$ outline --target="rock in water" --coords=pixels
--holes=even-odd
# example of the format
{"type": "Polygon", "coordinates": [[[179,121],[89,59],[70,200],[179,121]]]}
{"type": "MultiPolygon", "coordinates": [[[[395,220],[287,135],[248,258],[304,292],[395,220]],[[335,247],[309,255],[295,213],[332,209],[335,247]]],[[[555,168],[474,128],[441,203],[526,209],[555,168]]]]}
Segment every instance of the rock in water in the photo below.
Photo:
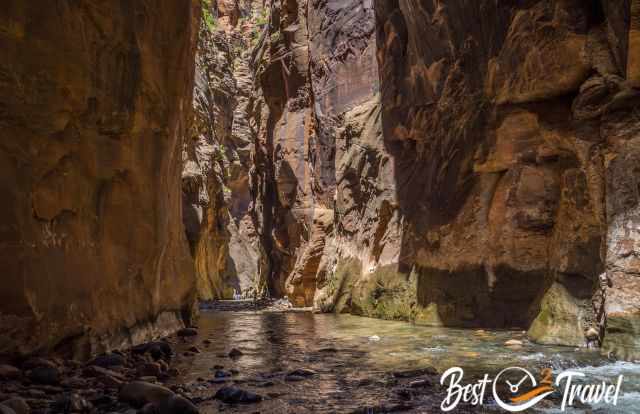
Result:
{"type": "Polygon", "coordinates": [[[176,334],[180,337],[189,337],[196,336],[198,335],[198,331],[197,329],[188,327],[189,328],[184,328],[179,330],[176,334]]]}
{"type": "Polygon", "coordinates": [[[518,347],[523,345],[523,341],[518,340],[514,339],[512,339],[505,342],[504,345],[510,347],[518,347]]]}
{"type": "Polygon", "coordinates": [[[147,404],[150,403],[157,405],[175,394],[172,391],[162,386],[141,381],[134,381],[124,385],[121,389],[119,395],[119,399],[135,407],[142,407],[147,404]]]}
{"type": "Polygon", "coordinates": [[[263,397],[250,391],[245,390],[235,387],[230,386],[226,386],[219,389],[214,396],[214,399],[217,399],[226,403],[256,403],[262,401],[263,397]]]}
{"type": "Polygon", "coordinates": [[[235,348],[233,348],[228,354],[229,357],[233,359],[239,358],[239,357],[243,355],[243,352],[235,348]]]}

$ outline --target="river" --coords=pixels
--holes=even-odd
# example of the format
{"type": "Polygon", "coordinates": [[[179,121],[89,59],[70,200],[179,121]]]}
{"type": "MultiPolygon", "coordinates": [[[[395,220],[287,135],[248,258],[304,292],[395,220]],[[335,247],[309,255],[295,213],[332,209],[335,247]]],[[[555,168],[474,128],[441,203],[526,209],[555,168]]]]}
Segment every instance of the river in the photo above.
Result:
{"type": "MultiPolygon", "coordinates": [[[[446,389],[438,387],[439,376],[434,376],[434,385],[408,395],[403,392],[415,378],[404,379],[404,371],[432,367],[441,373],[454,366],[462,367],[465,377],[461,383],[479,379],[488,374],[492,377],[505,368],[515,366],[525,368],[537,376],[542,369],[551,367],[554,377],[568,368],[586,374],[586,381],[614,383],[620,374],[625,375],[616,407],[610,404],[584,405],[579,408],[569,408],[564,412],[579,413],[627,413],[640,412],[640,364],[607,360],[596,351],[587,349],[537,345],[528,341],[523,331],[492,331],[423,327],[404,322],[381,320],[348,315],[316,314],[309,312],[208,312],[204,311],[199,320],[199,341],[209,339],[211,344],[196,344],[202,352],[179,359],[178,366],[183,373],[178,381],[189,384],[189,388],[201,401],[202,412],[344,413],[361,412],[438,412],[446,389]],[[228,405],[209,398],[217,389],[230,383],[266,397],[261,403],[244,405],[228,405]],[[316,374],[299,381],[284,381],[285,373],[300,368],[314,370],[316,374]],[[216,370],[233,370],[234,376],[210,382],[216,370]],[[243,355],[233,360],[226,355],[233,348],[239,349],[243,355]],[[505,341],[514,340],[522,341],[522,346],[505,346],[505,341]]],[[[500,412],[488,390],[483,407],[460,404],[453,412],[500,412]]],[[[561,392],[557,391],[535,407],[535,412],[560,412],[561,392]]],[[[185,341],[178,349],[185,350],[194,344],[185,341]]]]}

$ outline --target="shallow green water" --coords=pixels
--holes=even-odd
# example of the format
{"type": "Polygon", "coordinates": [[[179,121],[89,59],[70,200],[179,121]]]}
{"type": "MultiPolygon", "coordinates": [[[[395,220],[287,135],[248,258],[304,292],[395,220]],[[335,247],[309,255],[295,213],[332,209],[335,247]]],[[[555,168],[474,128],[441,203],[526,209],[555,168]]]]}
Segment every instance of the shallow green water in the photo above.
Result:
{"type": "MultiPolygon", "coordinates": [[[[453,366],[463,367],[466,381],[488,374],[494,375],[506,367],[515,366],[526,368],[537,374],[544,368],[552,368],[555,375],[570,368],[587,374],[589,381],[604,380],[613,382],[620,373],[625,375],[618,407],[607,405],[568,410],[564,412],[640,413],[640,365],[607,360],[592,350],[538,345],[528,342],[523,332],[505,331],[483,331],[422,327],[403,322],[388,321],[344,315],[300,313],[203,312],[199,321],[200,341],[208,337],[213,343],[207,346],[198,345],[204,352],[182,360],[183,381],[192,382],[205,398],[219,386],[197,386],[199,380],[211,378],[214,364],[235,369],[240,373],[233,379],[243,387],[271,397],[256,406],[229,406],[213,402],[203,402],[206,412],[352,412],[363,407],[392,406],[399,401],[391,372],[434,366],[440,373],[453,366]],[[274,375],[273,384],[267,388],[258,385],[267,375],[303,367],[315,370],[318,374],[308,380],[294,383],[284,382],[274,375]],[[245,354],[234,362],[225,355],[232,348],[239,349],[245,354]],[[508,347],[503,344],[512,338],[523,341],[522,347],[508,347]]],[[[434,395],[435,391],[426,396],[413,397],[409,403],[409,412],[437,412],[442,395],[434,395]]],[[[537,407],[549,412],[558,411],[558,396],[537,407]]],[[[489,403],[485,408],[493,412],[501,412],[489,403]]]]}

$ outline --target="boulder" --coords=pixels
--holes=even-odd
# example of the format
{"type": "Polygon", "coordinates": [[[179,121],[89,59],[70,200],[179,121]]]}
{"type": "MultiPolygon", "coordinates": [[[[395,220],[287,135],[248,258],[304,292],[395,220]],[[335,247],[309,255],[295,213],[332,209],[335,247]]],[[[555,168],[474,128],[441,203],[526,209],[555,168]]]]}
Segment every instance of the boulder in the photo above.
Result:
{"type": "Polygon", "coordinates": [[[162,386],[142,381],[134,381],[124,385],[120,390],[119,399],[135,407],[142,407],[149,403],[155,404],[157,405],[175,394],[169,389],[162,386]]]}

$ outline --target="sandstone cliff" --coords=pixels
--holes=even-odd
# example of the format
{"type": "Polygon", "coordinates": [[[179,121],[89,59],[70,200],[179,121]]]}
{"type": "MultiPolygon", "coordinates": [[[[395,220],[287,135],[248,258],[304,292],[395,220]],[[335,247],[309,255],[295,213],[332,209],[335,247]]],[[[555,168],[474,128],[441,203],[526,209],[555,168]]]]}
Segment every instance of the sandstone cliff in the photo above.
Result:
{"type": "Polygon", "coordinates": [[[231,299],[235,293],[251,298],[260,290],[259,253],[260,246],[250,211],[252,202],[249,181],[254,133],[251,124],[254,98],[253,71],[250,65],[252,45],[256,43],[264,21],[266,10],[259,1],[226,0],[215,2],[204,2],[205,14],[201,28],[196,63],[196,79],[194,93],[194,116],[191,130],[184,145],[183,190],[184,216],[185,226],[196,268],[198,294],[201,299],[231,299]]]}
{"type": "Polygon", "coordinates": [[[178,327],[190,315],[194,299],[194,275],[182,224],[180,183],[181,165],[181,141],[190,111],[199,7],[196,2],[167,0],[114,2],[75,1],[52,4],[13,0],[3,3],[0,14],[0,130],[3,137],[0,147],[0,210],[0,264],[3,274],[0,289],[0,352],[29,352],[57,347],[81,355],[141,340],[145,337],[178,327]]]}
{"type": "Polygon", "coordinates": [[[626,358],[638,354],[637,221],[638,191],[635,164],[638,134],[638,1],[552,1],[505,3],[491,0],[442,2],[429,0],[321,2],[281,0],[272,2],[269,27],[256,51],[256,68],[266,107],[255,145],[255,214],[268,265],[264,275],[272,295],[288,295],[297,305],[313,305],[322,310],[410,320],[431,325],[482,327],[525,327],[538,342],[585,346],[585,333],[593,327],[606,348],[626,358]]]}
{"type": "Polygon", "coordinates": [[[493,0],[228,0],[189,2],[139,0],[119,5],[79,1],[55,10],[11,1],[1,13],[0,128],[7,137],[0,148],[3,205],[0,261],[8,276],[0,292],[0,351],[51,348],[67,337],[87,338],[78,353],[136,340],[159,326],[176,326],[189,312],[194,299],[230,298],[233,294],[287,296],[297,305],[432,325],[526,329],[537,342],[581,346],[590,341],[623,358],[640,358],[640,234],[640,0],[556,0],[509,2],[493,0]],[[199,7],[205,10],[195,57],[199,7]]]}

